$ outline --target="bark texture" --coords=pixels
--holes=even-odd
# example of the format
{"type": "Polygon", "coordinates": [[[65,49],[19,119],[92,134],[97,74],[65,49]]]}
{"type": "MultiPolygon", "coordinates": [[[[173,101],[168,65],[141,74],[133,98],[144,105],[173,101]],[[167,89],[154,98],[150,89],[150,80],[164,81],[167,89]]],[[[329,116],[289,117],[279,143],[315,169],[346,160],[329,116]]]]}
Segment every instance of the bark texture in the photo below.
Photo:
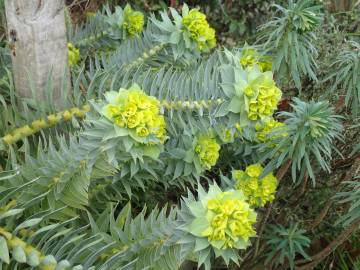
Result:
{"type": "MultiPolygon", "coordinates": [[[[61,106],[61,84],[64,83],[64,75],[67,75],[68,56],[64,10],[64,0],[5,0],[6,15],[7,19],[8,41],[12,50],[12,58],[15,87],[18,94],[22,97],[31,97],[32,93],[29,78],[35,90],[37,98],[44,99],[49,73],[52,77],[53,95],[53,101],[58,107],[61,106]]],[[[70,86],[68,75],[67,85],[70,86]]]]}
{"type": "Polygon", "coordinates": [[[360,1],[354,0],[332,0],[328,3],[330,11],[335,12],[341,12],[353,10],[354,6],[358,5],[360,1]]]}

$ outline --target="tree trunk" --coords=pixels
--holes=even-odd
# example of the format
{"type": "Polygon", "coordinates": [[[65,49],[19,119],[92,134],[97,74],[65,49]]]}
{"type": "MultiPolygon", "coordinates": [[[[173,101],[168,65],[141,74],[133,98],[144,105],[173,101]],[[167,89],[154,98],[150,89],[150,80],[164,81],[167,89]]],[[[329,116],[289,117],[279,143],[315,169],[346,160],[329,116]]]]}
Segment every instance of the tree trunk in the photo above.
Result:
{"type": "Polygon", "coordinates": [[[31,83],[36,91],[36,98],[43,101],[49,93],[46,93],[47,83],[50,74],[51,76],[51,84],[53,88],[52,101],[58,108],[62,105],[61,96],[61,88],[63,83],[68,84],[62,89],[68,89],[70,86],[70,80],[68,74],[68,56],[64,10],[64,0],[5,0],[5,5],[7,21],[8,40],[12,53],[13,72],[14,76],[15,88],[20,97],[32,97],[31,83]]]}

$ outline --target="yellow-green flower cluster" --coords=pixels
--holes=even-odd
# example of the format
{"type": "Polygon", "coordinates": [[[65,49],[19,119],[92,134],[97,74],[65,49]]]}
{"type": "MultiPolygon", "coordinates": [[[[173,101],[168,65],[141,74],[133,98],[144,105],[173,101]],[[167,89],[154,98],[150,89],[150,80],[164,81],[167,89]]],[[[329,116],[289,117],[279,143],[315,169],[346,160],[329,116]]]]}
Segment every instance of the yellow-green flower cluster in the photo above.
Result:
{"type": "Polygon", "coordinates": [[[262,72],[269,71],[273,70],[272,69],[272,62],[268,60],[264,57],[259,56],[261,55],[253,48],[247,47],[243,49],[242,54],[240,60],[240,62],[243,68],[254,67],[252,66],[257,65],[262,72]]]}
{"type": "Polygon", "coordinates": [[[135,35],[140,33],[143,31],[144,21],[144,16],[141,12],[137,11],[135,11],[129,6],[131,5],[127,5],[124,10],[124,20],[122,26],[130,36],[135,36],[135,35]]]}
{"type": "Polygon", "coordinates": [[[249,83],[244,89],[244,93],[246,97],[248,105],[248,119],[256,121],[271,116],[276,108],[282,94],[280,88],[276,87],[275,83],[269,75],[256,78],[262,80],[255,80],[249,83]]]}
{"type": "Polygon", "coordinates": [[[218,257],[222,257],[226,262],[228,258],[238,253],[237,250],[245,250],[250,244],[250,238],[256,235],[254,225],[256,221],[257,215],[248,203],[245,196],[242,191],[232,189],[225,191],[221,190],[218,185],[215,183],[209,185],[208,191],[205,191],[201,185],[198,185],[197,196],[189,196],[189,198],[183,198],[185,206],[181,208],[180,218],[180,222],[184,223],[183,229],[189,233],[187,237],[196,247],[194,251],[194,256],[202,256],[202,254],[212,254],[218,257]]]}
{"type": "Polygon", "coordinates": [[[247,167],[245,171],[241,170],[233,170],[233,178],[236,180],[235,187],[237,190],[241,190],[247,197],[248,202],[252,205],[257,206],[264,206],[267,202],[271,202],[274,200],[275,194],[277,187],[278,182],[275,176],[271,173],[265,176],[260,180],[259,177],[263,171],[263,167],[259,164],[252,164],[247,167]]]}
{"type": "Polygon", "coordinates": [[[197,143],[195,147],[195,151],[199,158],[201,166],[206,169],[210,169],[211,167],[215,165],[219,157],[219,154],[220,146],[217,142],[216,139],[210,136],[205,135],[199,137],[197,143]]]}
{"type": "Polygon", "coordinates": [[[189,33],[192,40],[196,41],[199,51],[207,51],[212,48],[216,46],[216,42],[215,31],[214,29],[210,27],[206,19],[206,15],[196,9],[192,9],[188,14],[183,17],[182,23],[185,28],[189,33]]]}
{"type": "Polygon", "coordinates": [[[222,249],[233,248],[235,243],[240,238],[246,242],[252,237],[256,235],[253,225],[256,221],[256,215],[247,202],[244,201],[237,198],[230,198],[231,192],[222,192],[214,198],[209,200],[207,204],[207,216],[210,222],[210,227],[203,231],[202,235],[208,237],[209,242],[218,241],[224,241],[222,249]]]}
{"type": "Polygon", "coordinates": [[[120,127],[129,129],[135,132],[136,135],[140,137],[154,137],[154,144],[163,144],[166,138],[166,124],[164,118],[160,113],[159,109],[160,105],[159,101],[156,98],[146,95],[136,84],[128,90],[124,89],[120,89],[120,92],[116,94],[111,103],[105,106],[105,115],[117,125],[120,127]]]}
{"type": "Polygon", "coordinates": [[[80,53],[79,49],[78,49],[71,43],[69,43],[67,44],[68,48],[68,62],[69,66],[73,66],[77,64],[79,62],[80,58],[80,53]]]}
{"type": "Polygon", "coordinates": [[[277,129],[281,130],[280,129],[285,126],[285,124],[276,120],[272,118],[262,123],[257,123],[255,126],[257,139],[262,142],[270,141],[277,138],[282,137],[286,137],[288,134],[285,132],[280,133],[272,134],[272,139],[268,136],[277,129]]]}

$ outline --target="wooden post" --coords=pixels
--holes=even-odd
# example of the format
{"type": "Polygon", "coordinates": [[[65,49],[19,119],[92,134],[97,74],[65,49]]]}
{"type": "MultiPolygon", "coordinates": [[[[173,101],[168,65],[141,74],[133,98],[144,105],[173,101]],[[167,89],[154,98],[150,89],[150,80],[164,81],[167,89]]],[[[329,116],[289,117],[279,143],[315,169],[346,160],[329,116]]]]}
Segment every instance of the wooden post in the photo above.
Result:
{"type": "MultiPolygon", "coordinates": [[[[49,74],[52,76],[53,96],[53,103],[59,107],[62,105],[61,98],[61,86],[65,81],[63,76],[68,74],[68,56],[64,10],[64,0],[5,0],[5,5],[7,21],[8,41],[12,51],[12,59],[15,88],[19,96],[24,97],[31,97],[32,93],[29,78],[33,85],[38,99],[44,100],[46,96],[45,92],[49,74]]],[[[67,76],[67,89],[70,87],[70,78],[67,76]]]]}

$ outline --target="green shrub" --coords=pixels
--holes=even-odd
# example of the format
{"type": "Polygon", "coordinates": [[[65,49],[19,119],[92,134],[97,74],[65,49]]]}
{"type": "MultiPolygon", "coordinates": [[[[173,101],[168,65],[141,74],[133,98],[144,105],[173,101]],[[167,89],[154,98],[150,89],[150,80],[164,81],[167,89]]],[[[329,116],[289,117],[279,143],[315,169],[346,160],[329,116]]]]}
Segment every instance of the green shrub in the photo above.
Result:
{"type": "MultiPolygon", "coordinates": [[[[315,191],[322,188],[331,189],[332,181],[326,182],[332,175],[334,155],[349,131],[342,126],[343,118],[328,101],[308,101],[294,97],[286,106],[288,92],[282,91],[280,85],[295,83],[300,90],[307,76],[316,81],[316,47],[313,31],[322,21],[321,8],[306,0],[289,3],[287,8],[276,5],[280,15],[263,26],[260,39],[262,46],[245,45],[241,48],[225,49],[218,46],[219,39],[205,14],[184,4],[180,10],[173,8],[153,14],[143,14],[128,5],[124,8],[106,6],[88,19],[83,25],[69,29],[71,91],[63,90],[64,110],[56,111],[53,106],[51,81],[47,86],[47,100],[21,99],[14,88],[10,71],[6,74],[5,93],[0,95],[0,269],[80,270],[85,269],[179,269],[186,261],[207,269],[252,269],[257,266],[291,267],[313,267],[321,261],[316,254],[311,256],[310,244],[317,244],[317,236],[305,221],[319,219],[304,215],[313,203],[321,205],[324,201],[340,200],[346,210],[340,211],[337,225],[326,224],[348,236],[356,230],[348,231],[360,222],[356,179],[347,183],[344,190],[315,191]],[[307,201],[309,194],[318,201],[307,201]]],[[[330,251],[344,242],[347,237],[332,240],[330,251]]],[[[343,78],[335,74],[338,86],[343,78]]],[[[349,181],[354,175],[344,173],[349,181]]]]}

